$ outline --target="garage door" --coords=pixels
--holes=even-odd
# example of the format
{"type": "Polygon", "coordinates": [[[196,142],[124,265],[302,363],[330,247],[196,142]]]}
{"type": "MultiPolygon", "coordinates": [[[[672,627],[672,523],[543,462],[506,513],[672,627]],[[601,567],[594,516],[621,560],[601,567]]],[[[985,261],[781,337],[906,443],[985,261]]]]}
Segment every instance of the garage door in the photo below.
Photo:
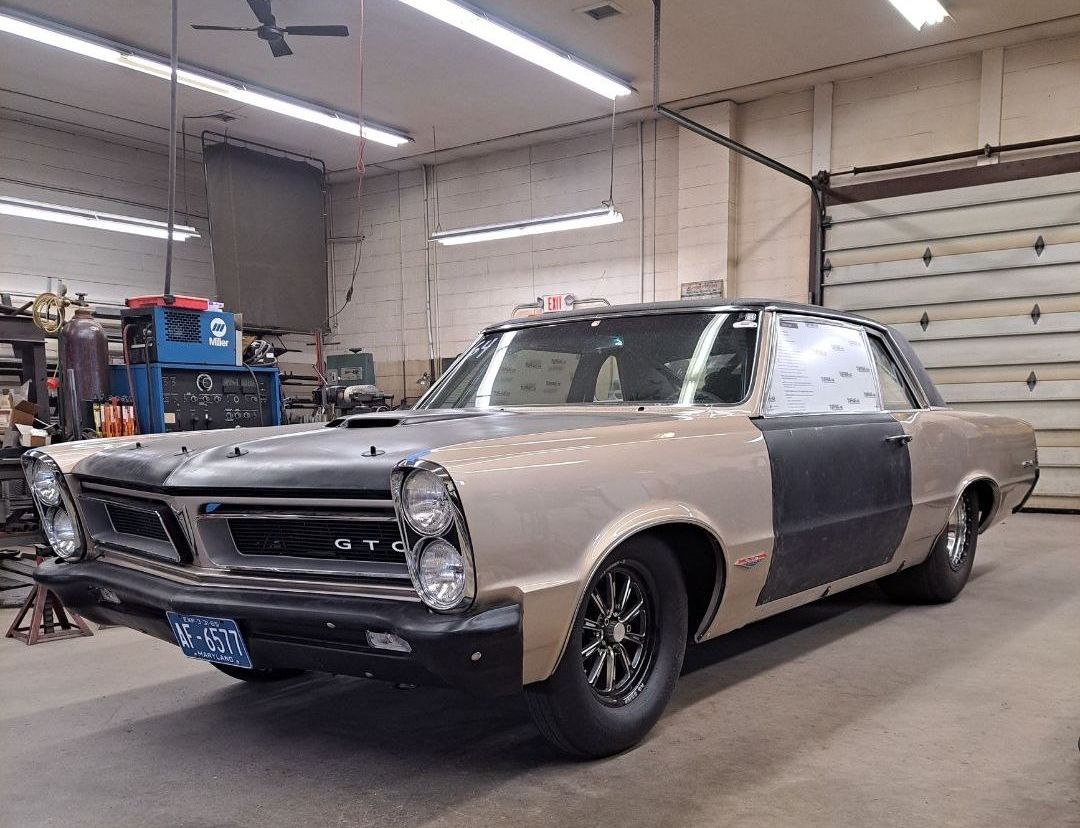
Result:
{"type": "MultiPolygon", "coordinates": [[[[822,302],[829,307],[854,311],[893,325],[908,337],[946,400],[954,407],[1010,415],[1029,421],[1037,431],[1042,476],[1029,507],[1080,510],[1080,172],[910,193],[911,185],[898,185],[910,194],[833,204],[828,211],[832,223],[826,234],[827,263],[822,302]]],[[[862,186],[849,192],[889,193],[888,188],[862,186]]]]}

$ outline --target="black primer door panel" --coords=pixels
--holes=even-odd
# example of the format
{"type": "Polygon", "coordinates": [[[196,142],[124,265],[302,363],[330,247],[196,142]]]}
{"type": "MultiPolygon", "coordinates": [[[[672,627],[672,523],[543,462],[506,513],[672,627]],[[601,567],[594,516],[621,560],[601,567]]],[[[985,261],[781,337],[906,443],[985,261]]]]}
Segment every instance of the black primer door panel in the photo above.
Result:
{"type": "Polygon", "coordinates": [[[759,605],[888,563],[902,540],[911,511],[911,462],[906,444],[886,438],[903,436],[903,428],[890,414],[869,414],[794,416],[758,419],[754,421],[766,441],[771,464],[773,497],[774,552],[767,579],[757,601],[759,605]]]}

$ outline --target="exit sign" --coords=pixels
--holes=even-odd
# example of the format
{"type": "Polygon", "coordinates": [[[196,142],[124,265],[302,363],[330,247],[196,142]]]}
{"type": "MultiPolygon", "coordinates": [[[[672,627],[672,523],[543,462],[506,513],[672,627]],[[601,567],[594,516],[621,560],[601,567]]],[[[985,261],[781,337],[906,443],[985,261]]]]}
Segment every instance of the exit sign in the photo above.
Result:
{"type": "Polygon", "coordinates": [[[572,294],[555,294],[551,295],[545,295],[541,297],[542,308],[543,312],[558,312],[572,309],[574,305],[575,299],[572,294]]]}

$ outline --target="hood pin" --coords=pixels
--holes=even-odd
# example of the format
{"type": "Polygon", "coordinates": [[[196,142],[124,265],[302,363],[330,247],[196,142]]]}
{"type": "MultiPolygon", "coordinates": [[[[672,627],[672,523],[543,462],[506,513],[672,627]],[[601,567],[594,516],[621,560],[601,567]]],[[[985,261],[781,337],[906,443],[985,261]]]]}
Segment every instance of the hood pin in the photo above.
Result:
{"type": "Polygon", "coordinates": [[[232,451],[227,454],[227,457],[240,457],[249,453],[245,450],[241,450],[240,446],[235,446],[232,451]]]}
{"type": "Polygon", "coordinates": [[[376,446],[372,445],[367,452],[363,452],[360,456],[367,457],[373,457],[385,454],[385,450],[379,450],[376,446]]]}

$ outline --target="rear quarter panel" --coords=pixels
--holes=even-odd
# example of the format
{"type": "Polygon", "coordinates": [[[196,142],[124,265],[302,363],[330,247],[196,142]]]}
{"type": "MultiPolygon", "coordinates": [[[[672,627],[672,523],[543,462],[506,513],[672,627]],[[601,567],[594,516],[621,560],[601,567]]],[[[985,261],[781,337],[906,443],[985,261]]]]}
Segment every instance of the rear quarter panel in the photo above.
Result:
{"type": "MultiPolygon", "coordinates": [[[[896,418],[913,438],[908,445],[912,462],[912,518],[907,537],[926,555],[963,490],[975,480],[986,479],[991,481],[995,489],[994,509],[983,517],[982,529],[986,529],[1006,516],[1022,501],[1034,481],[1037,465],[1034,430],[1027,423],[1010,417],[952,409],[936,409],[898,413],[896,418]]],[[[919,559],[909,558],[908,564],[916,563],[919,559]]]]}

